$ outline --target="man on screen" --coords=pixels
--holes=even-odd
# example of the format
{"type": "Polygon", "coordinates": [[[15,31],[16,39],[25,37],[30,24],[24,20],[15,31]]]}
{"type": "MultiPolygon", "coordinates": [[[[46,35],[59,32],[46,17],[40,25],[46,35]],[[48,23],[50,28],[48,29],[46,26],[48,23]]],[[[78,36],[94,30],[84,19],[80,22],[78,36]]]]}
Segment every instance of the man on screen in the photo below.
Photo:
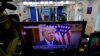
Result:
{"type": "Polygon", "coordinates": [[[56,29],[53,27],[45,27],[44,29],[43,27],[42,34],[44,38],[45,39],[35,44],[38,45],[46,45],[50,46],[54,45],[58,45],[62,44],[56,41],[54,41],[55,39],[55,33],[56,29]]]}

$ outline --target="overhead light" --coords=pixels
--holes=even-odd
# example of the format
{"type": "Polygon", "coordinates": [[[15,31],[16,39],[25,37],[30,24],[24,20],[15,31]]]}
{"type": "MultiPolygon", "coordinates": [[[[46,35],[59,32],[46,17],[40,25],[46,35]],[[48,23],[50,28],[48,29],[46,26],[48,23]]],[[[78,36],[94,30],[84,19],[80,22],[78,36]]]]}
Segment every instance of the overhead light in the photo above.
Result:
{"type": "Polygon", "coordinates": [[[30,3],[30,5],[34,3],[30,2],[28,2],[29,5],[30,3]]]}
{"type": "Polygon", "coordinates": [[[48,1],[44,1],[44,4],[49,4],[49,2],[48,1]]]}
{"type": "Polygon", "coordinates": [[[69,4],[70,2],[69,1],[65,1],[65,4],[69,4]]]}
{"type": "Polygon", "coordinates": [[[39,2],[23,2],[24,5],[35,6],[64,6],[66,4],[75,4],[75,1],[56,1],[58,2],[50,1],[41,1],[39,2]]]}
{"type": "Polygon", "coordinates": [[[49,1],[49,4],[53,4],[53,1],[49,1]]]}
{"type": "Polygon", "coordinates": [[[33,5],[34,3],[34,5],[38,3],[34,2],[32,2],[33,5]]]}
{"type": "Polygon", "coordinates": [[[28,2],[23,2],[24,5],[28,5],[28,2]]]}
{"type": "Polygon", "coordinates": [[[44,4],[43,0],[42,2],[41,0],[40,4],[44,4]]]}
{"type": "Polygon", "coordinates": [[[60,1],[61,4],[64,4],[64,1],[60,1]]]}

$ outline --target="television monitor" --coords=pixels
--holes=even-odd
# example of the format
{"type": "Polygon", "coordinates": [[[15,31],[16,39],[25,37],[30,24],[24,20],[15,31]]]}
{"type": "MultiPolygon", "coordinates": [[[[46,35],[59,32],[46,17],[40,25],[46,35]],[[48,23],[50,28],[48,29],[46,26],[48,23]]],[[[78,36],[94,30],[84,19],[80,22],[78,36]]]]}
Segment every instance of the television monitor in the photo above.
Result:
{"type": "Polygon", "coordinates": [[[61,53],[65,54],[69,52],[76,52],[78,50],[81,39],[83,36],[86,24],[86,21],[69,21],[71,22],[67,21],[69,22],[23,22],[19,23],[20,27],[20,32],[23,48],[25,56],[27,53],[27,55],[32,54],[32,55],[35,54],[33,55],[37,54],[35,55],[50,54],[57,54],[55,53],[63,54],[61,53]]]}
{"type": "Polygon", "coordinates": [[[100,56],[100,32],[94,32],[96,33],[91,33],[90,36],[88,48],[88,54],[90,55],[94,55],[99,54],[100,56]]]}

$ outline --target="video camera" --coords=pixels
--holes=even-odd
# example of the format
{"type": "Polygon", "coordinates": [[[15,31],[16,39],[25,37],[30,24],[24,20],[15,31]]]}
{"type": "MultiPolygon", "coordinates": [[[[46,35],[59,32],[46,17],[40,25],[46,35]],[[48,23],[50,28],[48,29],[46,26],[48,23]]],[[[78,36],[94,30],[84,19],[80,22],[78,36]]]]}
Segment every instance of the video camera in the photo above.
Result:
{"type": "MultiPolygon", "coordinates": [[[[12,2],[14,0],[0,0],[0,13],[2,13],[6,10],[5,9],[13,10],[17,10],[17,7],[14,5],[10,3],[7,2],[12,2]]],[[[14,22],[18,22],[19,20],[19,16],[16,14],[12,14],[8,15],[11,21],[14,22]]]]}
{"type": "Polygon", "coordinates": [[[11,4],[6,2],[12,1],[14,0],[0,0],[0,12],[3,13],[3,12],[6,8],[12,10],[16,10],[17,9],[16,6],[15,6],[11,4]]]}

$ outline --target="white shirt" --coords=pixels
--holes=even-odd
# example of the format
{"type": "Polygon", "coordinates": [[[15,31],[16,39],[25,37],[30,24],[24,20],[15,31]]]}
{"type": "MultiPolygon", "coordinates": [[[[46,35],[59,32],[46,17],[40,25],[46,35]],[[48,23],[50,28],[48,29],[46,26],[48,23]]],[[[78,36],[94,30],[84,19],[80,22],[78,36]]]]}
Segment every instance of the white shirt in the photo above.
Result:
{"type": "Polygon", "coordinates": [[[45,39],[46,42],[48,46],[52,46],[53,45],[53,41],[51,41],[51,42],[45,39]]]}

